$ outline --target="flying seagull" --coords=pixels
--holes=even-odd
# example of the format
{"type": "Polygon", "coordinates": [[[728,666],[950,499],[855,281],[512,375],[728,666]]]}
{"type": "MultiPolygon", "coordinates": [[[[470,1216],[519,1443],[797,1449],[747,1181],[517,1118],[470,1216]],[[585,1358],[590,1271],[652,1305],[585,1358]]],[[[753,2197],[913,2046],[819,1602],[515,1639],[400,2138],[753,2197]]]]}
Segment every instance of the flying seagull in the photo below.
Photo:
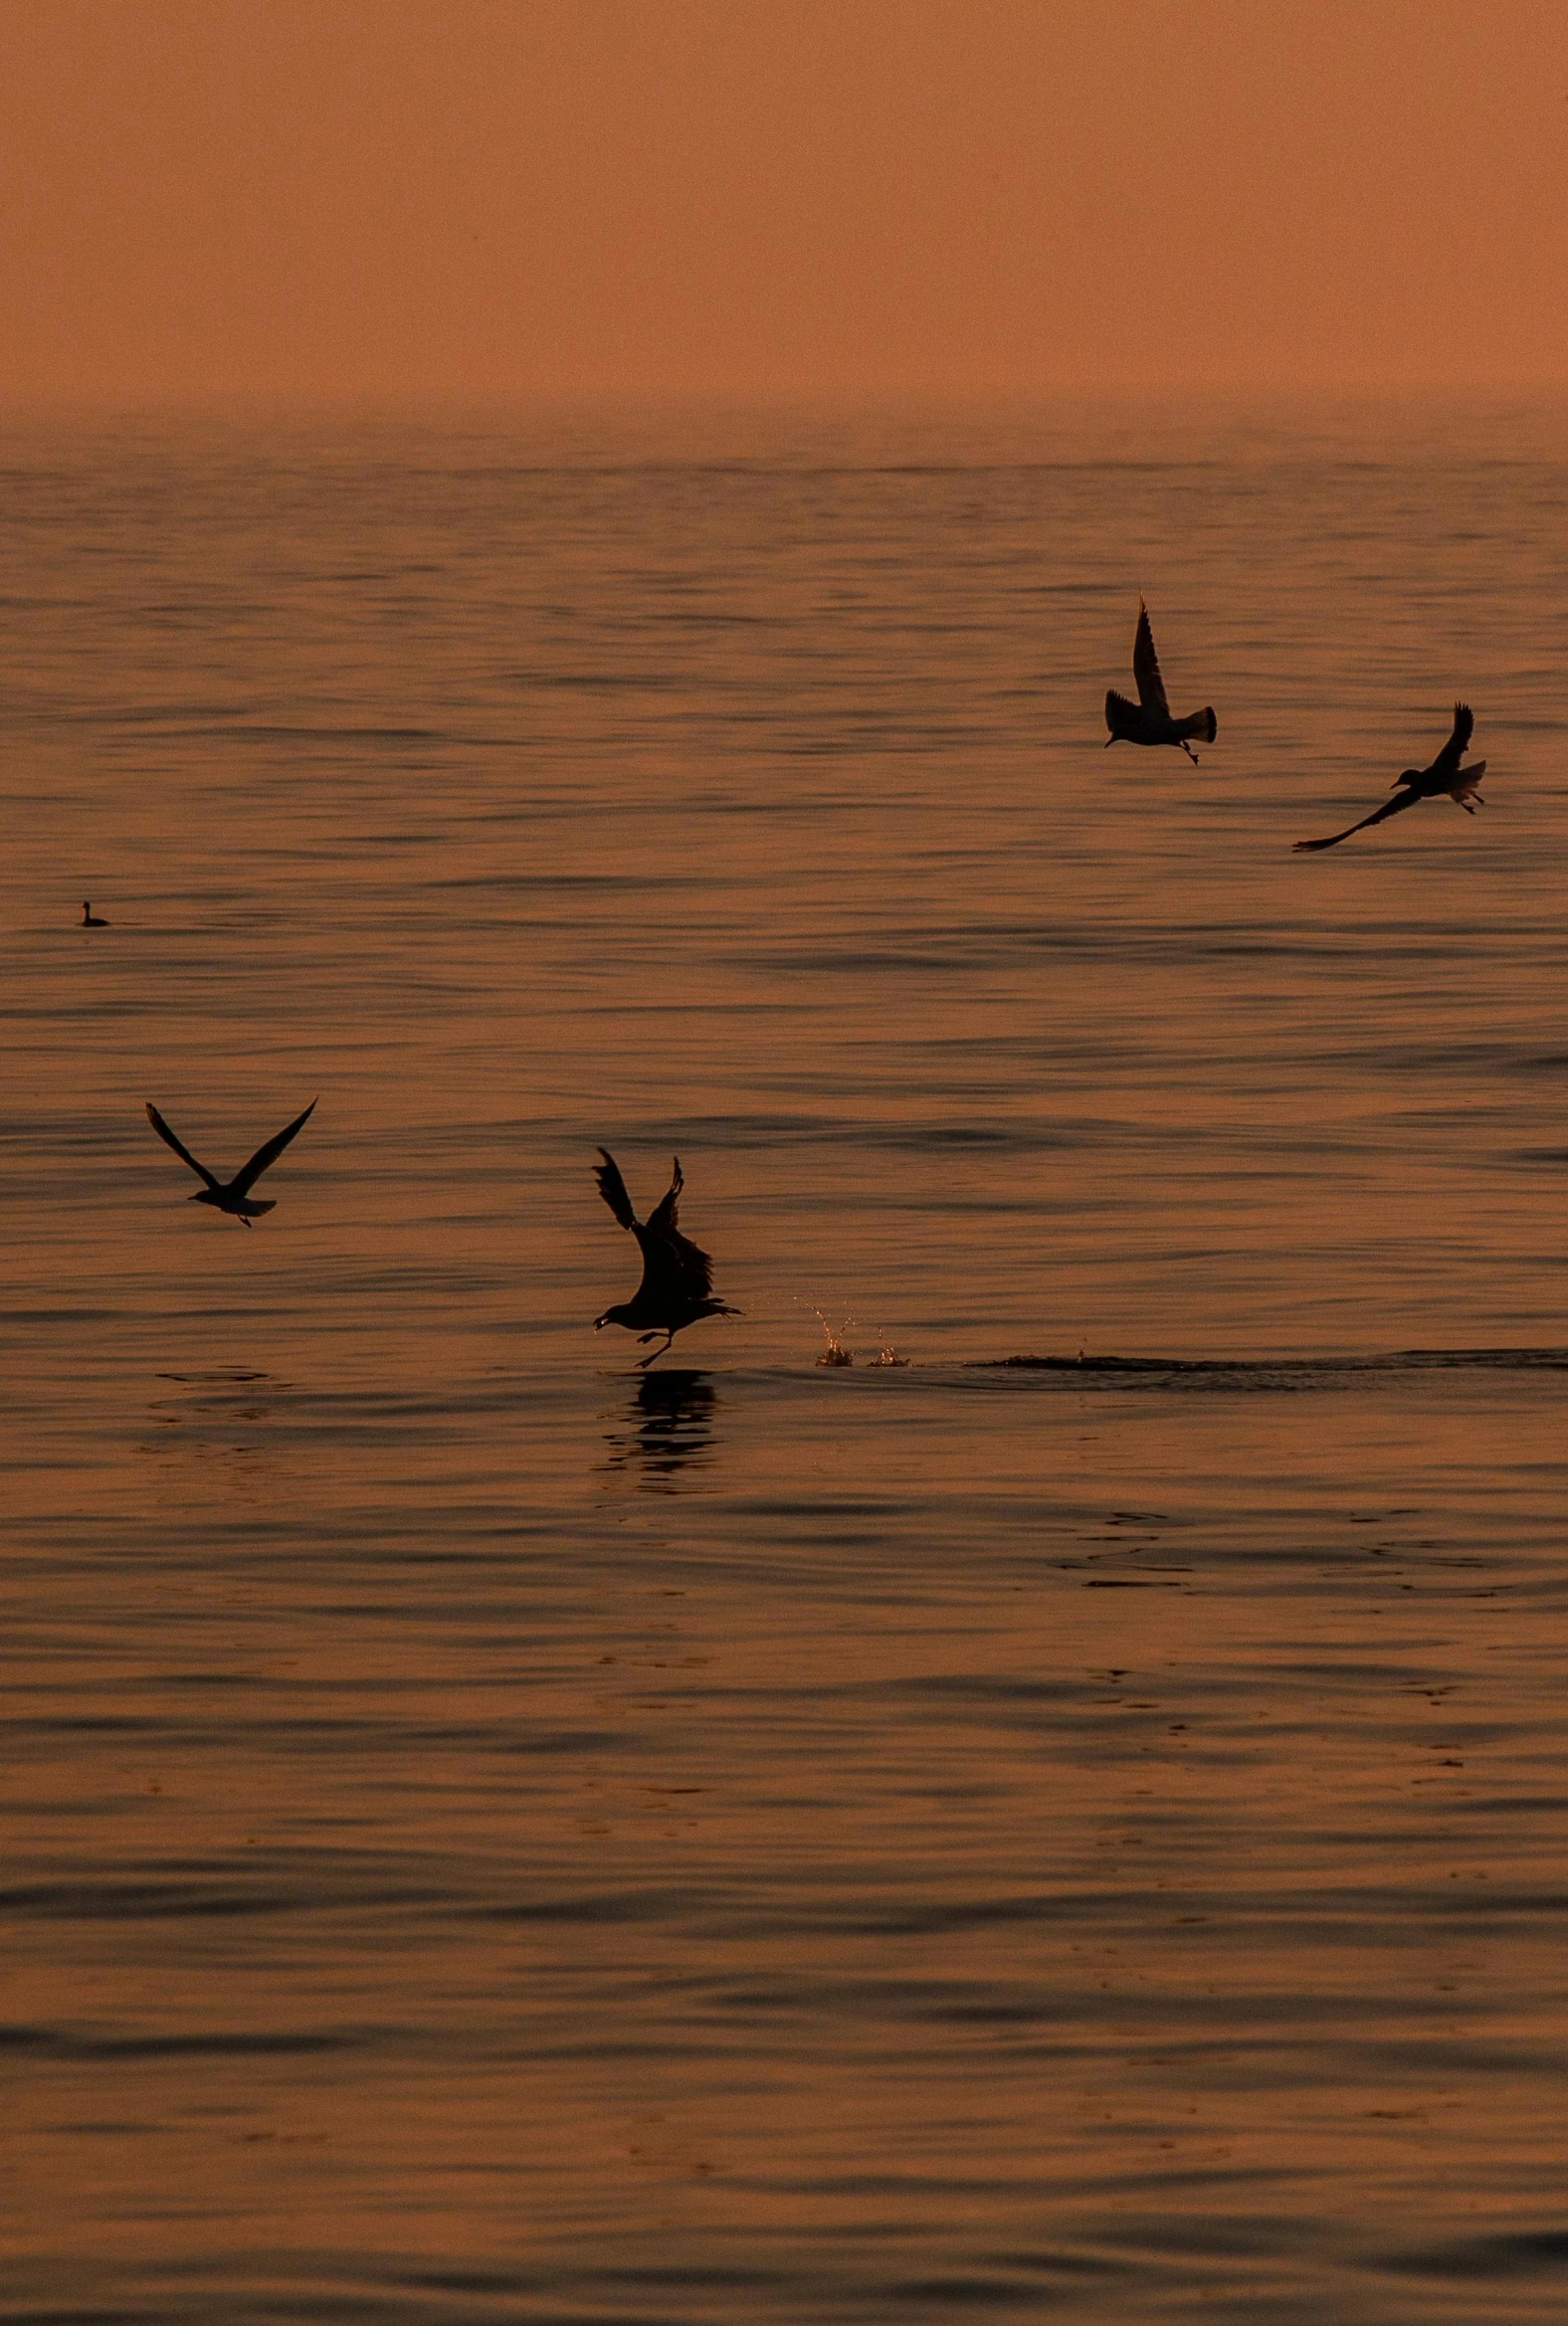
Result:
{"type": "Polygon", "coordinates": [[[106,920],[94,914],[90,902],[83,902],[83,920],[79,925],[85,928],[102,927],[109,925],[106,920]]]}
{"type": "Polygon", "coordinates": [[[702,1317],[741,1313],[711,1294],[712,1263],[709,1256],[678,1232],[678,1204],[685,1180],[678,1157],[670,1190],[645,1222],[639,1224],[617,1163],[601,1146],[602,1163],[594,1167],[598,1188],[620,1226],[635,1235],[643,1257],[643,1277],[632,1300],[610,1307],[595,1320],[595,1331],[612,1322],[638,1334],[643,1343],[665,1334],[664,1346],[638,1362],[641,1370],[669,1348],[677,1332],[702,1317]]]}
{"type": "Polygon", "coordinates": [[[1407,769],[1394,780],[1395,796],[1356,824],[1326,838],[1293,844],[1296,852],[1316,852],[1336,846],[1351,835],[1401,813],[1422,800],[1447,795],[1470,815],[1484,803],[1476,788],[1487,764],[1483,760],[1464,769],[1460,765],[1473,732],[1474,716],[1469,705],[1457,701],[1452,735],[1426,770],[1407,769]]]}
{"type": "Polygon", "coordinates": [[[1141,745],[1170,745],[1182,748],[1195,765],[1199,761],[1187,738],[1197,736],[1212,744],[1217,737],[1217,720],[1212,706],[1177,720],[1170,714],[1145,602],[1141,599],[1133,652],[1133,669],[1139,696],[1136,705],[1114,690],[1106,691],[1105,715],[1110,734],[1106,747],[1120,738],[1141,745]]]}
{"type": "Polygon", "coordinates": [[[254,1218],[275,1209],[273,1200],[251,1201],[248,1191],[281,1154],[305,1124],[318,1101],[312,1100],[303,1112],[260,1148],[226,1185],[189,1152],[150,1102],[146,1106],[147,1117],[156,1134],[206,1183],[192,1198],[237,1218],[249,1229],[254,1218]]]}

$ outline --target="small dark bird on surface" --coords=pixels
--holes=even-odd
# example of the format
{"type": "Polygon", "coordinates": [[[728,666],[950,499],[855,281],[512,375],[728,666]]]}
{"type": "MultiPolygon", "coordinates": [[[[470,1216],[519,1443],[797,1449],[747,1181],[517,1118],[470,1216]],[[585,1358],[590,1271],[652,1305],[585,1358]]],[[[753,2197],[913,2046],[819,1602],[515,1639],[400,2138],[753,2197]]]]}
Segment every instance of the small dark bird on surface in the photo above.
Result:
{"type": "Polygon", "coordinates": [[[595,1331],[612,1322],[636,1333],[644,1343],[666,1334],[663,1346],[638,1363],[641,1370],[667,1351],[678,1331],[706,1316],[740,1314],[711,1291],[711,1258],[678,1232],[678,1203],[685,1182],[679,1158],[675,1159],[672,1186],[645,1223],[639,1223],[615,1159],[601,1146],[602,1163],[594,1168],[599,1190],[620,1226],[636,1236],[643,1258],[643,1277],[632,1300],[610,1307],[595,1320],[595,1331]]]}
{"type": "Polygon", "coordinates": [[[1211,706],[1179,720],[1171,717],[1145,604],[1141,599],[1133,652],[1133,668],[1139,698],[1136,705],[1114,690],[1106,691],[1105,714],[1110,733],[1107,749],[1118,738],[1142,745],[1170,745],[1182,748],[1195,765],[1199,762],[1187,738],[1199,737],[1211,743],[1217,738],[1217,719],[1211,706]]]}
{"type": "Polygon", "coordinates": [[[305,1124],[318,1101],[312,1100],[303,1112],[279,1133],[265,1143],[225,1185],[188,1151],[151,1103],[146,1103],[147,1118],[156,1133],[206,1184],[190,1200],[209,1205],[251,1227],[252,1220],[276,1208],[273,1200],[250,1201],[249,1190],[280,1155],[305,1124]]]}
{"type": "Polygon", "coordinates": [[[1463,769],[1460,765],[1473,732],[1474,714],[1467,703],[1456,702],[1453,732],[1430,766],[1423,770],[1408,769],[1394,780],[1395,796],[1357,823],[1332,836],[1293,844],[1296,852],[1312,853],[1334,847],[1351,835],[1387,820],[1425,799],[1448,796],[1470,815],[1484,803],[1475,787],[1486,770],[1484,760],[1463,769]]]}
{"type": "Polygon", "coordinates": [[[110,924],[105,919],[93,913],[90,902],[83,902],[83,918],[80,926],[88,928],[108,926],[110,924]]]}

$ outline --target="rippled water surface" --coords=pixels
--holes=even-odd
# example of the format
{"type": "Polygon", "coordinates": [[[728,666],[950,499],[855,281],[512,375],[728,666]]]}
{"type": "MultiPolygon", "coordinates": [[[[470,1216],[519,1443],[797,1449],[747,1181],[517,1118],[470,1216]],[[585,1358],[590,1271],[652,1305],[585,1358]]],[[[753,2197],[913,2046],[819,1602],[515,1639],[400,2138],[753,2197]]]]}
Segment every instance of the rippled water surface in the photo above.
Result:
{"type": "Polygon", "coordinates": [[[1567,472],[1559,415],[1225,415],[21,431],[0,439],[6,1688],[0,1786],[5,2319],[639,2326],[1062,2317],[1318,2326],[1560,2319],[1568,2300],[1568,1241],[1567,472]],[[649,1373],[598,1315],[638,1274],[589,1169],[602,1141],[648,1206],[684,1161],[684,1216],[743,1316],[693,1327],[649,1373]],[[1459,692],[1474,703],[1489,806],[1473,821],[1437,802],[1317,859],[1288,844],[1347,824],[1441,744],[1459,692]],[[1218,709],[1203,761],[1103,744],[1103,689],[1125,684],[1142,591],[1176,709],[1218,709]],[[203,1159],[227,1169],[319,1093],[254,1233],[183,1201],[195,1184],[144,1123],[150,1097],[203,1159]]]}

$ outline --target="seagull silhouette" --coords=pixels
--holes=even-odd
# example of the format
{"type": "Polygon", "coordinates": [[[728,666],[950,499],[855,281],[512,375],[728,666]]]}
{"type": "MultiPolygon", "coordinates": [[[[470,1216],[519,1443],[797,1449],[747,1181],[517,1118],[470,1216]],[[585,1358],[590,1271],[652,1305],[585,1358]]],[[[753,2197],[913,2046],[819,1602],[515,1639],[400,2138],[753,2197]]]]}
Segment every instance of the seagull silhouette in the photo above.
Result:
{"type": "Polygon", "coordinates": [[[303,1112],[260,1148],[226,1185],[190,1153],[149,1101],[146,1106],[147,1118],[156,1133],[206,1184],[189,1199],[209,1205],[251,1227],[252,1220],[276,1208],[272,1200],[251,1201],[248,1190],[279,1157],[307,1121],[317,1101],[313,1099],[303,1112]]]}
{"type": "Polygon", "coordinates": [[[79,925],[85,928],[102,927],[109,925],[106,920],[93,913],[90,902],[83,902],[83,920],[79,925]]]}
{"type": "Polygon", "coordinates": [[[665,1334],[664,1346],[638,1362],[641,1370],[667,1351],[677,1332],[702,1317],[741,1313],[711,1293],[711,1258],[678,1232],[678,1202],[685,1183],[680,1161],[676,1157],[671,1188],[644,1224],[638,1222],[620,1170],[611,1154],[601,1147],[602,1164],[593,1167],[599,1190],[621,1227],[635,1235],[643,1257],[643,1277],[632,1300],[612,1306],[595,1320],[595,1331],[612,1322],[638,1334],[643,1343],[665,1334]]]}
{"type": "Polygon", "coordinates": [[[1133,652],[1133,668],[1139,698],[1136,705],[1114,690],[1106,691],[1105,714],[1110,733],[1106,748],[1118,738],[1142,745],[1170,745],[1182,748],[1195,765],[1199,761],[1187,738],[1197,736],[1211,743],[1217,738],[1217,720],[1212,706],[1177,720],[1170,713],[1145,602],[1141,599],[1133,652]]]}
{"type": "Polygon", "coordinates": [[[1427,769],[1407,769],[1394,780],[1395,796],[1357,823],[1332,836],[1293,844],[1296,853],[1310,853],[1332,848],[1355,833],[1385,821],[1425,799],[1448,796],[1470,815],[1484,803],[1475,787],[1486,770],[1484,760],[1463,769],[1460,765],[1473,732],[1474,716],[1469,704],[1456,702],[1453,733],[1427,769]]]}

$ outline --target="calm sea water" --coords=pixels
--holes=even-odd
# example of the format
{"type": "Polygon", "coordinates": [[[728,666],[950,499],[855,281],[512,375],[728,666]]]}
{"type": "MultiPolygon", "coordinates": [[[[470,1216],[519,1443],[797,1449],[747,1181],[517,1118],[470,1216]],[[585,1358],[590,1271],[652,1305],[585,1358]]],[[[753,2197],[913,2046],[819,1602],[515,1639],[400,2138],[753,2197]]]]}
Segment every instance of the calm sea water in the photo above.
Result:
{"type": "Polygon", "coordinates": [[[1559,415],[1420,413],[161,428],[9,431],[0,442],[5,1504],[0,2040],[5,2055],[4,2318],[638,2326],[1064,2317],[1329,2326],[1561,2318],[1568,2295],[1568,467],[1559,415]],[[744,1317],[694,1328],[652,1373],[593,1319],[638,1273],[589,1172],[603,1141],[645,1205],[686,1165],[684,1218],[744,1317]],[[1315,860],[1288,845],[1351,821],[1445,739],[1457,693],[1473,702],[1489,807],[1472,821],[1440,802],[1315,860]],[[1175,708],[1218,708],[1203,761],[1101,745],[1103,688],[1124,685],[1143,592],[1175,708]],[[228,1167],[319,1093],[254,1234],[206,1213],[141,1114],[151,1097],[204,1159],[228,1167]]]}

